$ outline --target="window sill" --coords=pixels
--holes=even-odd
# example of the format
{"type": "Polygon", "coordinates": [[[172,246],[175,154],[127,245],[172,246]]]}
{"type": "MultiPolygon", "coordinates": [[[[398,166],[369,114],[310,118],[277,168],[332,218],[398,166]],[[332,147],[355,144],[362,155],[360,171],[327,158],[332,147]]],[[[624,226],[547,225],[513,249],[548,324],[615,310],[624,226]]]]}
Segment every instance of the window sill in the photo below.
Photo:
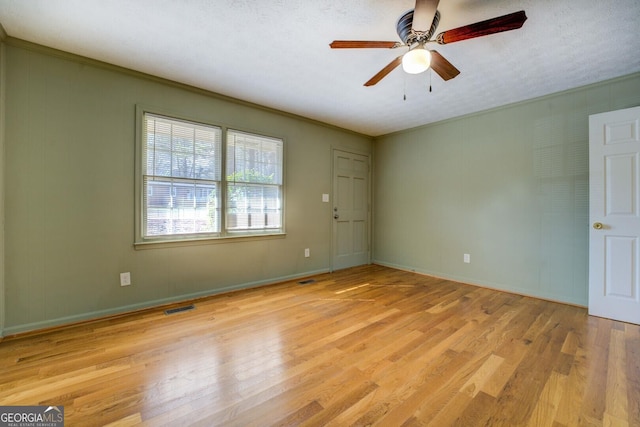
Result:
{"type": "Polygon", "coordinates": [[[248,234],[236,235],[229,235],[221,237],[194,238],[170,240],[153,240],[137,242],[134,243],[135,250],[157,249],[186,246],[194,246],[242,242],[286,238],[286,232],[275,232],[273,233],[248,234]]]}

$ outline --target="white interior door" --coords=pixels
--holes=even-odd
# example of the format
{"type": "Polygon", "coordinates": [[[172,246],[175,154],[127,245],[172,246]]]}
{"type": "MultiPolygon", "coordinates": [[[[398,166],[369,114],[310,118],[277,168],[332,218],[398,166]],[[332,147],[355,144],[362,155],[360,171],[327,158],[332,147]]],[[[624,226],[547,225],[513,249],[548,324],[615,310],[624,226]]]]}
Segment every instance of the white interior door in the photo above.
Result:
{"type": "Polygon", "coordinates": [[[333,157],[333,231],[333,270],[335,270],[369,263],[369,157],[365,155],[333,150],[333,157]]]}
{"type": "Polygon", "coordinates": [[[590,220],[592,226],[590,230],[589,291],[589,314],[632,323],[640,324],[640,107],[593,115],[590,117],[590,220]]]}

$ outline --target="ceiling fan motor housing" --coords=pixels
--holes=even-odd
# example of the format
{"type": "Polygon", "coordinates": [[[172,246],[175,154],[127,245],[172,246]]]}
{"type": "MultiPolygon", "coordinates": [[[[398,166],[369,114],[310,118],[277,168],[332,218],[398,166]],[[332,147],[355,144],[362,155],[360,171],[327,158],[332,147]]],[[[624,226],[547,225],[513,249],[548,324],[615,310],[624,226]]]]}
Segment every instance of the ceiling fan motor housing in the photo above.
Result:
{"type": "Polygon", "coordinates": [[[416,43],[428,41],[435,32],[439,23],[440,15],[439,11],[436,11],[431,27],[427,32],[416,30],[412,28],[413,20],[414,10],[410,10],[400,18],[396,26],[397,33],[404,44],[410,46],[416,43]]]}

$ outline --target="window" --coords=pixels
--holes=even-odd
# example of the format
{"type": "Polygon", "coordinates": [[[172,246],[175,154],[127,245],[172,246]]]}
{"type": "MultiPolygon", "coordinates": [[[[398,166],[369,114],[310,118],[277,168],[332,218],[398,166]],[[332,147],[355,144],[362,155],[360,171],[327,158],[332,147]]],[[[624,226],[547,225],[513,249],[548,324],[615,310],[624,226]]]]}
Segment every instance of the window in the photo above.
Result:
{"type": "Polygon", "coordinates": [[[282,198],[282,140],[271,138],[231,130],[227,132],[226,181],[227,204],[226,208],[227,230],[232,231],[244,231],[282,228],[281,202],[282,198]]]}
{"type": "Polygon", "coordinates": [[[138,191],[140,203],[139,213],[140,227],[136,234],[138,243],[146,242],[226,237],[281,233],[283,229],[283,140],[234,130],[225,130],[221,127],[183,120],[141,111],[141,135],[139,145],[140,158],[138,191]]]}

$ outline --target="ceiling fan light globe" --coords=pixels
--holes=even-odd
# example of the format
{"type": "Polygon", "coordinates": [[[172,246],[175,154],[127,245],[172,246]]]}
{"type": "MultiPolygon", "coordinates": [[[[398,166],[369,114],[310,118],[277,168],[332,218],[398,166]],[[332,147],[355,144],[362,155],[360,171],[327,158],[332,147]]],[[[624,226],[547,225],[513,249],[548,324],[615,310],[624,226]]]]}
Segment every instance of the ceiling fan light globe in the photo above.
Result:
{"type": "Polygon", "coordinates": [[[402,65],[404,71],[410,74],[417,74],[421,73],[425,71],[430,67],[431,57],[431,52],[423,48],[414,48],[405,54],[402,59],[402,65]]]}

